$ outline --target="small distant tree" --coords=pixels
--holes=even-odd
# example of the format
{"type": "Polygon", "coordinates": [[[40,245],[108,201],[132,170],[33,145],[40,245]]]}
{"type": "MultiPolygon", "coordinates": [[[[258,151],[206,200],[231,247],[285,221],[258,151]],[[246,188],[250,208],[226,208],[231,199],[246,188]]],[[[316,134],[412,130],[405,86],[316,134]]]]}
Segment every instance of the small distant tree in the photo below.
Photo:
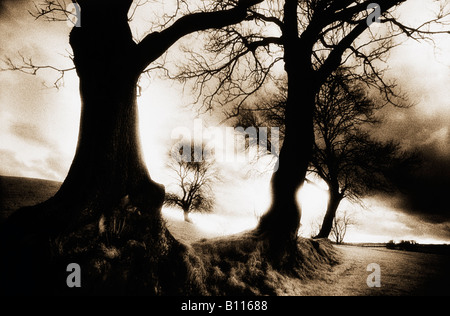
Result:
{"type": "Polygon", "coordinates": [[[386,248],[389,249],[395,249],[396,245],[394,241],[395,240],[391,240],[386,244],[386,248]]]}
{"type": "Polygon", "coordinates": [[[333,225],[331,229],[331,235],[337,244],[342,244],[346,235],[348,227],[352,225],[354,225],[354,221],[352,217],[348,212],[345,211],[340,214],[335,216],[333,220],[333,225]]]}
{"type": "Polygon", "coordinates": [[[174,176],[176,187],[178,190],[166,193],[164,205],[169,206],[180,207],[183,211],[185,221],[191,223],[191,219],[189,218],[189,214],[194,211],[201,212],[212,212],[214,204],[214,194],[212,190],[212,185],[217,179],[217,170],[215,166],[215,161],[210,157],[205,157],[205,146],[196,146],[183,144],[170,151],[168,166],[174,176]]]}
{"type": "Polygon", "coordinates": [[[401,240],[399,244],[397,246],[399,250],[412,251],[416,251],[418,247],[418,243],[414,240],[401,240]]]}

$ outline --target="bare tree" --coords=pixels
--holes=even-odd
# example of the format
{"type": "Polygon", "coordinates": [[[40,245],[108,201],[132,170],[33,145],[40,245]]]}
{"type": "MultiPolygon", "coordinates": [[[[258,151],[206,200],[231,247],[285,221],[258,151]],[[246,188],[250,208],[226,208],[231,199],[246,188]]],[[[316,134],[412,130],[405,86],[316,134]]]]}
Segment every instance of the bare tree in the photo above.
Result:
{"type": "Polygon", "coordinates": [[[384,69],[378,66],[391,48],[398,44],[401,36],[418,40],[431,39],[432,34],[449,32],[432,26],[445,26],[447,14],[443,0],[435,18],[420,25],[412,27],[404,24],[395,14],[396,9],[408,0],[382,0],[377,2],[380,15],[376,20],[383,26],[382,31],[374,32],[370,27],[373,21],[369,7],[372,1],[285,0],[270,2],[251,11],[247,24],[228,27],[212,33],[206,49],[212,53],[211,58],[192,51],[190,67],[185,68],[178,77],[183,80],[192,79],[197,90],[206,95],[204,103],[207,109],[231,103],[237,105],[231,112],[227,112],[227,116],[237,116],[244,106],[252,101],[251,97],[269,82],[277,79],[276,66],[282,61],[285,73],[287,96],[283,126],[285,135],[279,158],[278,170],[272,176],[272,205],[260,221],[257,233],[272,240],[276,250],[285,241],[291,241],[296,239],[302,213],[295,202],[297,191],[303,184],[313,154],[315,98],[324,83],[342,64],[352,68],[354,78],[364,78],[366,85],[379,91],[386,103],[396,104],[401,102],[401,96],[395,91],[395,83],[384,80],[384,69]],[[206,89],[209,84],[215,85],[213,89],[206,89]],[[251,22],[260,27],[251,27],[251,22]]]}
{"type": "MultiPolygon", "coordinates": [[[[325,216],[315,237],[320,238],[328,238],[332,228],[336,213],[342,200],[346,198],[359,203],[363,197],[375,191],[388,192],[395,190],[395,186],[390,179],[390,173],[401,164],[404,173],[412,170],[418,163],[418,159],[414,153],[402,152],[398,144],[388,140],[378,141],[371,138],[368,129],[377,127],[381,122],[375,112],[385,105],[369,98],[363,82],[356,81],[348,70],[340,68],[324,83],[316,97],[316,105],[314,115],[314,139],[313,152],[308,170],[310,174],[315,174],[327,184],[329,189],[329,199],[325,216]]],[[[287,92],[285,87],[281,85],[279,94],[267,100],[259,101],[254,109],[241,111],[236,120],[241,123],[257,122],[261,124],[280,126],[280,136],[284,138],[284,127],[287,92]]]]}
{"type": "Polygon", "coordinates": [[[337,244],[342,244],[346,235],[348,227],[355,224],[355,223],[352,217],[348,212],[344,211],[333,218],[333,225],[331,231],[331,235],[337,244]]]}
{"type": "Polygon", "coordinates": [[[347,199],[358,202],[365,196],[375,191],[388,192],[395,190],[394,184],[390,180],[391,170],[401,164],[410,171],[419,163],[415,154],[403,152],[397,143],[387,140],[380,141],[372,138],[367,130],[379,127],[381,121],[377,118],[376,113],[384,105],[381,101],[369,99],[363,83],[357,81],[340,69],[327,80],[320,90],[316,98],[316,108],[314,116],[314,125],[315,137],[310,171],[316,174],[327,183],[329,190],[329,199],[326,213],[317,238],[327,238],[332,231],[333,221],[336,217],[336,213],[342,200],[347,199]]]}
{"type": "Polygon", "coordinates": [[[212,188],[214,181],[218,179],[218,172],[213,159],[204,156],[205,150],[205,146],[199,147],[196,151],[195,146],[183,146],[179,149],[171,150],[168,165],[174,177],[177,189],[172,192],[166,193],[165,204],[169,206],[174,206],[179,207],[183,210],[185,222],[191,222],[188,214],[195,211],[202,212],[212,212],[214,204],[214,194],[212,188]],[[187,148],[192,153],[186,159],[186,153],[182,152],[187,148]]]}
{"type": "MultiPolygon", "coordinates": [[[[53,198],[37,206],[18,210],[7,221],[1,231],[2,257],[8,258],[2,261],[2,286],[17,284],[12,288],[36,290],[35,285],[49,285],[49,290],[54,291],[43,272],[49,267],[51,258],[45,256],[48,239],[72,233],[84,235],[85,241],[95,243],[95,231],[82,233],[78,232],[94,227],[103,214],[119,213],[122,217],[135,216],[134,227],[129,228],[129,239],[144,243],[146,261],[141,263],[141,269],[149,272],[145,280],[126,286],[128,278],[124,273],[111,273],[111,278],[119,278],[111,291],[138,291],[142,293],[155,294],[181,290],[174,285],[177,281],[170,280],[174,274],[168,272],[167,258],[183,250],[163,225],[160,212],[165,196],[164,187],[151,179],[142,155],[138,129],[137,84],[140,76],[178,40],[191,33],[217,28],[240,22],[248,17],[248,10],[263,0],[212,1],[191,9],[185,1],[178,1],[178,10],[156,32],[151,32],[138,42],[133,38],[129,23],[129,13],[134,0],[109,1],[105,0],[78,0],[73,2],[81,8],[82,22],[80,27],[71,29],[69,41],[73,53],[72,60],[80,81],[81,117],[77,150],[67,176],[60,189],[53,198]],[[22,255],[29,256],[31,260],[40,264],[36,269],[36,282],[16,284],[29,264],[21,260],[22,255]]],[[[58,20],[58,14],[62,14],[62,21],[67,17],[64,1],[45,1],[37,12],[36,17],[58,20]]],[[[16,66],[12,70],[29,69],[33,74],[43,67],[33,65],[31,59],[24,59],[25,65],[16,66]]],[[[91,284],[86,281],[85,291],[102,291],[110,288],[91,284]]],[[[93,275],[84,279],[94,280],[96,271],[92,270],[93,275]]],[[[132,269],[133,263],[129,263],[128,269],[132,269]]]]}

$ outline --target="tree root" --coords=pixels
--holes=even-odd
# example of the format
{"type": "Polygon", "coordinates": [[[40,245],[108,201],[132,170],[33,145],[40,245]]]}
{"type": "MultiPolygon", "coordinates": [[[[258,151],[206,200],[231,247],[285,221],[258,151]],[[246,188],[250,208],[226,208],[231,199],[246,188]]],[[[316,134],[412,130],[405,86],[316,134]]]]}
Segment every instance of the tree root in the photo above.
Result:
{"type": "Polygon", "coordinates": [[[338,263],[339,258],[331,243],[327,240],[313,240],[299,238],[294,244],[289,253],[285,253],[282,263],[274,261],[270,249],[270,241],[261,238],[254,232],[247,233],[199,242],[193,245],[194,250],[203,262],[205,273],[204,283],[208,285],[207,289],[208,295],[285,295],[301,293],[301,284],[311,279],[320,278],[323,273],[330,270],[332,266],[338,263]]]}
{"type": "Polygon", "coordinates": [[[125,195],[114,209],[96,209],[84,208],[78,211],[78,216],[73,216],[69,227],[65,221],[58,223],[60,213],[67,212],[71,205],[60,205],[54,200],[32,207],[19,210],[4,223],[0,230],[0,245],[2,256],[0,263],[0,290],[2,294],[26,294],[71,295],[75,294],[96,295],[150,295],[183,294],[188,287],[192,291],[201,291],[195,283],[187,279],[194,274],[186,268],[186,261],[195,262],[195,258],[190,258],[189,249],[175,240],[166,228],[158,212],[135,206],[132,197],[125,195]],[[81,288],[70,288],[66,282],[69,274],[67,268],[70,263],[77,263],[81,269],[81,288]]]}

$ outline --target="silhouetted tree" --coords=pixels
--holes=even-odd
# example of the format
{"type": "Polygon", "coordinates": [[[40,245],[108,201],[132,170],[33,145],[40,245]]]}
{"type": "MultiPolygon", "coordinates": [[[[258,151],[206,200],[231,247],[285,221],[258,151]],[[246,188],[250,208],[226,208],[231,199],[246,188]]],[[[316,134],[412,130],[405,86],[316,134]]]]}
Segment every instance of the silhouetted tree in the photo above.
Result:
{"type": "Polygon", "coordinates": [[[401,162],[405,164],[409,163],[412,169],[415,159],[415,155],[402,152],[398,144],[388,140],[380,141],[371,138],[367,128],[374,128],[379,122],[376,118],[376,112],[380,107],[376,100],[369,99],[361,83],[356,83],[339,70],[323,85],[316,98],[316,107],[314,119],[315,138],[311,163],[311,171],[315,173],[326,182],[329,188],[329,199],[326,213],[319,233],[316,238],[327,238],[332,230],[333,222],[336,218],[336,212],[343,198],[357,200],[374,191],[389,191],[394,189],[389,179],[390,170],[401,162]]]}
{"type": "Polygon", "coordinates": [[[337,244],[342,244],[346,235],[348,227],[354,224],[352,217],[347,212],[343,212],[343,213],[338,215],[334,217],[331,231],[331,235],[337,244]]]}
{"type": "Polygon", "coordinates": [[[296,202],[296,193],[303,183],[313,154],[315,98],[321,87],[340,65],[354,66],[354,78],[364,77],[367,85],[379,90],[387,103],[397,102],[394,84],[383,79],[383,70],[376,66],[393,46],[393,40],[401,35],[416,39],[425,39],[435,32],[429,26],[439,23],[446,15],[444,11],[444,1],[436,19],[426,22],[418,27],[407,26],[394,16],[395,9],[408,0],[377,0],[380,16],[374,18],[368,8],[373,1],[284,0],[268,2],[266,6],[252,10],[247,23],[255,22],[256,28],[248,24],[232,26],[213,33],[205,48],[213,54],[209,57],[194,51],[191,56],[195,66],[184,68],[178,77],[183,80],[194,79],[194,85],[202,94],[209,91],[203,102],[208,110],[218,105],[237,104],[230,116],[237,115],[252,95],[277,76],[273,70],[278,63],[282,61],[287,80],[286,87],[287,95],[284,120],[285,133],[284,142],[280,152],[278,168],[272,176],[272,203],[268,211],[260,220],[257,233],[270,239],[278,250],[285,241],[296,240],[300,222],[301,212],[296,202]],[[383,25],[382,32],[372,32],[369,26],[375,19],[383,25]],[[214,84],[216,88],[208,90],[204,88],[209,84],[214,84]]]}
{"type": "MultiPolygon", "coordinates": [[[[376,100],[372,100],[367,97],[367,92],[362,82],[355,81],[352,75],[348,73],[346,69],[338,69],[322,86],[316,97],[316,103],[314,115],[314,140],[313,151],[308,171],[315,174],[325,182],[329,189],[329,199],[326,213],[316,238],[328,238],[332,229],[336,213],[341,202],[345,198],[358,202],[363,197],[375,191],[389,192],[395,189],[394,185],[391,181],[392,169],[402,164],[403,173],[410,171],[419,162],[415,154],[402,152],[398,144],[388,140],[378,141],[370,137],[369,128],[375,128],[380,122],[375,113],[385,104],[379,105],[376,100]]],[[[267,100],[262,100],[252,111],[248,110],[241,111],[237,121],[242,123],[253,122],[274,126],[280,126],[280,134],[283,140],[285,136],[284,122],[286,113],[287,93],[285,87],[281,85],[279,94],[267,100]]]]}
{"type": "Polygon", "coordinates": [[[217,170],[213,159],[208,157],[204,157],[205,151],[203,146],[197,146],[197,148],[194,146],[185,146],[171,150],[168,165],[174,177],[178,191],[166,193],[165,204],[169,206],[174,206],[179,207],[183,210],[185,222],[191,222],[188,214],[194,211],[203,212],[212,212],[214,204],[214,195],[211,187],[213,183],[217,178],[217,170]],[[182,151],[187,150],[191,151],[190,156],[182,151]]]}
{"type": "MultiPolygon", "coordinates": [[[[81,9],[81,27],[74,27],[71,31],[69,40],[73,53],[72,59],[78,76],[81,101],[81,117],[77,149],[70,170],[60,189],[53,198],[37,206],[19,210],[12,215],[3,226],[1,231],[2,257],[2,286],[8,291],[43,291],[42,286],[53,284],[50,280],[56,273],[50,269],[48,240],[75,232],[82,235],[86,242],[95,243],[95,227],[103,214],[126,217],[132,216],[134,220],[129,219],[129,238],[145,244],[140,265],[142,270],[147,272],[141,278],[134,278],[132,274],[140,268],[133,268],[133,261],[125,262],[133,272],[110,273],[114,286],[91,284],[86,279],[84,291],[110,291],[158,294],[181,291],[179,281],[172,281],[178,271],[171,271],[170,262],[180,261],[172,258],[183,249],[169,233],[161,219],[160,211],[165,197],[164,187],[152,180],[142,157],[138,126],[137,85],[140,75],[178,40],[191,33],[241,22],[248,17],[248,9],[263,0],[214,1],[182,16],[176,15],[170,18],[159,32],[151,32],[138,42],[133,39],[129,24],[129,13],[133,0],[110,1],[106,0],[73,0],[81,9]],[[33,271],[29,271],[30,262],[37,263],[33,271]],[[24,280],[22,276],[25,270],[31,276],[24,280]],[[27,262],[23,261],[24,256],[29,258],[27,262]]],[[[35,16],[52,20],[60,20],[56,14],[63,14],[63,21],[67,15],[64,1],[45,1],[35,16]]],[[[29,71],[35,73],[43,67],[33,65],[32,59],[23,59],[24,65],[13,66],[9,69],[29,71]]],[[[178,1],[179,13],[189,6],[183,1],[178,1]]],[[[90,250],[94,244],[84,247],[90,250]]],[[[95,266],[90,261],[87,266],[95,266]]]]}

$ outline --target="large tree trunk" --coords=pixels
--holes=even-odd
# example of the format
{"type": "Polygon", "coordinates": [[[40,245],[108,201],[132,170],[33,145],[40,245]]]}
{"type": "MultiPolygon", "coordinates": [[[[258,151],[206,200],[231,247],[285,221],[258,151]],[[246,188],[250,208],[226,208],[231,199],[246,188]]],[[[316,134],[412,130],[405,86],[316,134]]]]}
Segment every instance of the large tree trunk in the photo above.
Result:
{"type": "Polygon", "coordinates": [[[328,202],[327,209],[320,231],[318,235],[314,237],[315,239],[324,238],[328,238],[331,232],[333,225],[333,221],[336,215],[337,210],[343,198],[338,189],[330,187],[330,194],[328,202]]]}
{"type": "Polygon", "coordinates": [[[80,81],[81,115],[78,146],[69,173],[57,194],[51,199],[38,206],[19,210],[10,217],[1,230],[3,245],[0,281],[5,292],[32,293],[59,292],[70,291],[65,282],[67,263],[74,262],[80,264],[83,274],[83,293],[94,294],[109,292],[114,294],[123,293],[157,294],[182,292],[183,276],[176,278],[177,273],[186,274],[182,267],[170,271],[174,261],[182,262],[171,257],[179,255],[186,250],[170,235],[162,220],[160,212],[164,197],[164,187],[151,180],[141,152],[139,136],[136,86],[141,70],[132,64],[136,45],[132,39],[126,15],[127,10],[122,10],[122,15],[107,16],[108,8],[99,6],[99,2],[93,2],[92,7],[85,5],[85,17],[92,17],[97,20],[83,19],[81,28],[74,28],[71,34],[70,41],[74,54],[74,61],[80,81]]]}
{"type": "Polygon", "coordinates": [[[311,48],[300,44],[298,37],[297,12],[297,1],[287,0],[284,9],[285,16],[284,21],[285,27],[283,31],[285,68],[288,80],[288,95],[285,113],[285,138],[280,152],[278,168],[271,179],[272,197],[272,204],[268,211],[259,221],[258,232],[269,235],[276,248],[283,249],[283,243],[296,240],[300,224],[301,212],[296,198],[298,191],[304,183],[309,163],[311,159],[314,139],[313,117],[317,87],[313,73],[310,60],[311,48]]]}
{"type": "Polygon", "coordinates": [[[185,208],[183,208],[184,221],[188,223],[192,223],[192,221],[189,217],[189,209],[185,208]]]}
{"type": "Polygon", "coordinates": [[[271,181],[272,195],[272,204],[269,210],[261,219],[259,226],[259,230],[266,232],[270,232],[280,237],[292,239],[296,238],[300,223],[301,213],[297,200],[297,193],[303,184],[312,153],[313,135],[312,114],[314,103],[314,95],[311,96],[311,91],[298,87],[304,83],[292,80],[290,76],[290,86],[293,85],[295,89],[290,88],[286,110],[286,121],[285,138],[279,155],[278,168],[274,173],[271,181]]]}
{"type": "Polygon", "coordinates": [[[9,294],[24,293],[78,293],[66,287],[66,264],[75,262],[81,265],[84,277],[82,293],[104,294],[109,291],[114,294],[197,294],[202,291],[201,278],[196,276],[202,270],[192,264],[199,264],[198,260],[191,258],[188,249],[176,241],[167,230],[161,218],[160,210],[164,199],[164,188],[152,181],[142,158],[139,139],[136,96],[136,83],[141,73],[147,66],[158,58],[181,37],[194,32],[238,23],[247,17],[247,9],[262,0],[242,0],[232,9],[190,14],[180,19],[163,31],[149,34],[138,45],[133,41],[127,15],[133,0],[110,1],[106,0],[77,0],[82,10],[81,27],[74,28],[70,35],[70,43],[73,49],[74,62],[80,81],[80,91],[82,107],[78,146],[72,165],[66,179],[57,194],[51,199],[37,206],[17,210],[0,229],[0,292],[9,294]]]}
{"type": "Polygon", "coordinates": [[[151,180],[142,156],[139,135],[136,89],[140,71],[133,66],[133,55],[135,47],[129,29],[115,30],[113,37],[105,39],[103,35],[81,29],[74,29],[71,35],[71,42],[75,55],[74,60],[80,80],[80,92],[82,105],[79,140],[75,157],[67,177],[56,197],[89,203],[106,206],[114,206],[122,198],[128,195],[137,206],[148,208],[157,218],[164,196],[164,191],[162,187],[151,180]],[[105,42],[99,40],[101,36],[105,42]]]}
{"type": "Polygon", "coordinates": [[[83,27],[74,28],[69,36],[74,55],[74,62],[80,82],[81,110],[81,117],[77,150],[68,174],[58,193],[44,205],[50,216],[60,220],[48,225],[45,229],[61,231],[61,225],[72,223],[80,208],[113,208],[123,197],[128,196],[133,202],[152,210],[154,217],[159,217],[158,213],[164,198],[164,188],[151,180],[142,155],[139,136],[137,98],[136,90],[138,80],[142,70],[137,67],[134,59],[137,48],[128,25],[127,13],[132,1],[124,1],[114,4],[104,0],[83,3],[83,27]],[[51,213],[51,209],[61,209],[62,204],[67,208],[57,214],[51,213]]]}

